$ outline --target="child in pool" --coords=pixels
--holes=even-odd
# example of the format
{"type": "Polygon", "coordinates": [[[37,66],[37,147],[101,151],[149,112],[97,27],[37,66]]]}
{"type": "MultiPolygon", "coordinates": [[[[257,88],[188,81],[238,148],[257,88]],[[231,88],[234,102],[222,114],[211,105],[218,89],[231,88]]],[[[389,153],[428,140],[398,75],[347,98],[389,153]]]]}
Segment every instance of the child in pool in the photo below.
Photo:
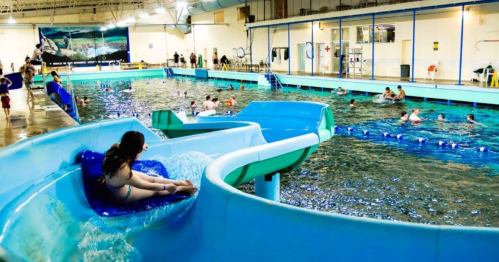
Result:
{"type": "Polygon", "coordinates": [[[136,131],[128,131],[123,136],[120,143],[114,144],[106,153],[102,168],[105,178],[105,184],[109,191],[118,202],[123,203],[133,203],[143,199],[158,195],[167,195],[179,193],[193,194],[197,193],[197,189],[192,184],[189,180],[181,181],[149,176],[145,174],[131,169],[134,162],[139,158],[143,151],[148,149],[148,145],[145,143],[143,134],[136,131]]]}
{"type": "Polygon", "coordinates": [[[350,107],[356,107],[357,105],[355,99],[351,99],[350,102],[350,107]]]}
{"type": "Polygon", "coordinates": [[[344,95],[348,93],[348,90],[344,90],[340,87],[339,86],[337,93],[337,95],[344,95]]]}
{"type": "Polygon", "coordinates": [[[197,107],[196,101],[194,99],[192,102],[191,100],[190,106],[192,115],[195,115],[195,111],[197,107]]]}
{"type": "Polygon", "coordinates": [[[406,111],[402,111],[401,113],[401,117],[400,120],[404,122],[408,120],[409,118],[409,116],[407,112],[406,111]]]}

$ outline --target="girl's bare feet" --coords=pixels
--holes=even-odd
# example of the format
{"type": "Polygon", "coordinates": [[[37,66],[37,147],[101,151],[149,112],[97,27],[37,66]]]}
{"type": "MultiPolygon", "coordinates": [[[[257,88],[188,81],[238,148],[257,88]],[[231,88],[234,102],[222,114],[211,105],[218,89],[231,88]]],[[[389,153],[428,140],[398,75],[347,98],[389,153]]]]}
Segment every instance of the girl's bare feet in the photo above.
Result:
{"type": "Polygon", "coordinates": [[[196,193],[197,193],[198,189],[196,187],[188,186],[180,186],[178,187],[177,188],[176,194],[177,193],[182,193],[192,195],[196,193]]]}

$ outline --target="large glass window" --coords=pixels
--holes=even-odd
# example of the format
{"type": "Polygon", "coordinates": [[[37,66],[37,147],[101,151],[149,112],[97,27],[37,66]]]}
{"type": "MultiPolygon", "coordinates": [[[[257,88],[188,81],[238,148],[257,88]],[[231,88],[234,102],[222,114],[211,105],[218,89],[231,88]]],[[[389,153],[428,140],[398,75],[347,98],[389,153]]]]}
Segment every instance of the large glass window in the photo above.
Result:
{"type": "MultiPolygon", "coordinates": [[[[390,43],[395,41],[395,24],[379,24],[375,25],[374,32],[374,43],[390,43]]],[[[371,43],[372,36],[372,26],[362,26],[357,28],[357,43],[361,44],[366,43],[371,43]]]]}

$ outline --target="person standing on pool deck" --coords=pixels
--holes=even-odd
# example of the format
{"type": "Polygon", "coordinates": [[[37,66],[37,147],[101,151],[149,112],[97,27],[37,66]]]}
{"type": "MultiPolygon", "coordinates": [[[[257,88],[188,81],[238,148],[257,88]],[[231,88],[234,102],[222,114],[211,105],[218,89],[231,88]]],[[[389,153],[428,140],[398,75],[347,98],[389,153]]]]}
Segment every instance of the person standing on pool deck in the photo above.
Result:
{"type": "Polygon", "coordinates": [[[196,55],[193,53],[191,53],[190,58],[191,68],[194,68],[192,69],[196,68],[196,55]]]}
{"type": "Polygon", "coordinates": [[[33,101],[34,99],[34,95],[32,91],[34,82],[35,67],[32,65],[29,57],[26,57],[25,60],[26,64],[23,67],[24,77],[24,81],[28,94],[27,99],[28,104],[30,100],[33,101]]]}
{"type": "Polygon", "coordinates": [[[112,196],[120,203],[133,203],[146,198],[157,196],[172,195],[178,193],[182,193],[191,195],[197,193],[197,188],[195,188],[189,180],[182,181],[178,180],[174,180],[158,177],[152,177],[132,169],[134,162],[139,158],[143,151],[148,149],[148,145],[145,143],[143,134],[136,131],[128,131],[122,137],[120,142],[113,145],[106,153],[102,168],[105,178],[105,184],[112,196]]]}
{"type": "Polygon", "coordinates": [[[175,52],[174,57],[174,67],[175,65],[178,69],[179,65],[179,54],[178,56],[177,52],[175,52]]]}
{"type": "Polygon", "coordinates": [[[0,77],[3,76],[3,65],[0,60],[0,77]]]}
{"type": "Polygon", "coordinates": [[[395,96],[394,100],[404,100],[406,95],[405,92],[400,85],[397,88],[397,89],[399,93],[399,94],[395,96]]]}
{"type": "Polygon", "coordinates": [[[219,69],[219,65],[217,52],[216,51],[213,55],[213,58],[212,56],[213,61],[214,69],[217,70],[219,69]]]}
{"type": "Polygon", "coordinates": [[[183,54],[180,55],[180,59],[181,67],[184,68],[185,68],[186,64],[185,59],[183,55],[183,54]]]}
{"type": "Polygon", "coordinates": [[[418,116],[419,114],[419,110],[418,108],[414,108],[413,110],[412,108],[412,113],[409,118],[409,121],[416,123],[421,122],[421,120],[418,116]]]}
{"type": "Polygon", "coordinates": [[[2,107],[6,116],[6,119],[10,119],[10,110],[11,106],[10,105],[9,88],[12,84],[11,80],[7,78],[1,78],[0,81],[0,95],[1,99],[2,107]]]}

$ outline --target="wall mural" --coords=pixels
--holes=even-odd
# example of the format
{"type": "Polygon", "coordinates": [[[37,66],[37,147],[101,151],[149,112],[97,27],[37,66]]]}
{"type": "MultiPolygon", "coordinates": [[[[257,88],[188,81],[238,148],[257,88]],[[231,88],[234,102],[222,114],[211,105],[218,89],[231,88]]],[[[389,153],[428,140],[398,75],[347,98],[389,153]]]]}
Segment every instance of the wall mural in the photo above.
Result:
{"type": "Polygon", "coordinates": [[[42,56],[44,62],[46,62],[48,67],[54,67],[70,65],[77,66],[94,66],[98,64],[102,64],[106,65],[112,62],[129,62],[128,28],[116,28],[105,31],[100,31],[100,27],[39,27],[40,40],[44,53],[42,56]]]}

